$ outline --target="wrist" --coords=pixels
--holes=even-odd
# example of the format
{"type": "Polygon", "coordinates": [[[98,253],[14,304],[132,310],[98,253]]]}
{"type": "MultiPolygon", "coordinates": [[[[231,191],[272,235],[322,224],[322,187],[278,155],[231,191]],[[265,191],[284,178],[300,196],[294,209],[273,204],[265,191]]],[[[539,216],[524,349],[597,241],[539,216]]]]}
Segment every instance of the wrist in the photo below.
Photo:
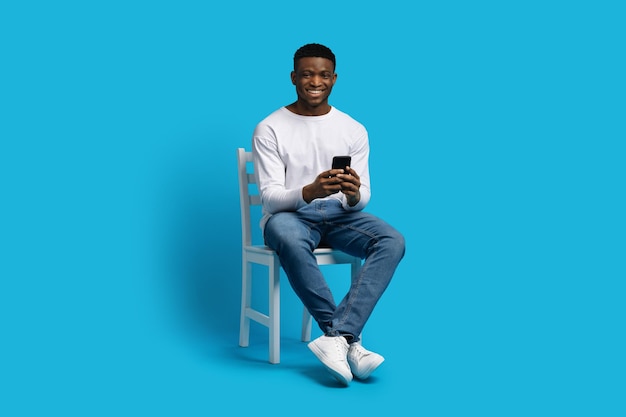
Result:
{"type": "Polygon", "coordinates": [[[308,205],[313,199],[309,190],[310,190],[310,186],[307,185],[302,188],[302,198],[308,205]]]}
{"type": "Polygon", "coordinates": [[[351,196],[347,196],[347,201],[348,205],[352,207],[358,204],[360,200],[360,193],[357,192],[355,195],[351,196]]]}

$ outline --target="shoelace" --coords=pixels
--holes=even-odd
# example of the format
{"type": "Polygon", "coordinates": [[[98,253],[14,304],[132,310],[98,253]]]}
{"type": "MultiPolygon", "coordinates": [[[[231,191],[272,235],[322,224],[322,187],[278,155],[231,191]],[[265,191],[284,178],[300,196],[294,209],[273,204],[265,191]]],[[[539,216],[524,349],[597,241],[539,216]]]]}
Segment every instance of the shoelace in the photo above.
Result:
{"type": "Polygon", "coordinates": [[[353,349],[352,350],[352,354],[359,360],[366,356],[367,354],[360,344],[355,344],[353,349]]]}
{"type": "Polygon", "coordinates": [[[336,342],[335,340],[335,347],[336,347],[339,354],[342,355],[346,355],[348,351],[349,350],[345,348],[347,347],[339,340],[338,339],[340,338],[337,338],[336,342]]]}

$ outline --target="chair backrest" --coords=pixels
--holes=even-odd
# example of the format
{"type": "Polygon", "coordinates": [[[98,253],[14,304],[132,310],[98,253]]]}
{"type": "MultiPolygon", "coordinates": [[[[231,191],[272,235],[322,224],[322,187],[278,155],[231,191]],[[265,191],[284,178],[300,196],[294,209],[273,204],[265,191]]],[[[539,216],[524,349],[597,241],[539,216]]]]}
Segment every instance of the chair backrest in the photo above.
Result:
{"type": "Polygon", "coordinates": [[[247,151],[243,148],[237,148],[238,172],[240,201],[242,234],[242,243],[243,247],[252,245],[251,214],[251,206],[261,206],[260,196],[256,187],[251,187],[251,185],[256,185],[256,178],[254,174],[254,168],[252,152],[247,151]],[[250,172],[248,172],[248,167],[250,167],[250,172]]]}

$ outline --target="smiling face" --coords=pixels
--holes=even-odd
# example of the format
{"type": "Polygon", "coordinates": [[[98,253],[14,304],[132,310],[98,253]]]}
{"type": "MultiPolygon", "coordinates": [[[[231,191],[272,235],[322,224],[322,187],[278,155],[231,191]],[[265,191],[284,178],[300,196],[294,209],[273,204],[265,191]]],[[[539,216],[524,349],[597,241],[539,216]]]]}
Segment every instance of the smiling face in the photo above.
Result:
{"type": "Polygon", "coordinates": [[[328,98],[337,79],[337,75],[334,71],[334,65],[332,61],[326,58],[316,57],[305,57],[298,60],[296,68],[291,74],[292,83],[295,85],[298,98],[297,101],[288,107],[292,111],[298,114],[305,115],[314,116],[326,114],[330,111],[330,106],[328,103],[328,98]]]}

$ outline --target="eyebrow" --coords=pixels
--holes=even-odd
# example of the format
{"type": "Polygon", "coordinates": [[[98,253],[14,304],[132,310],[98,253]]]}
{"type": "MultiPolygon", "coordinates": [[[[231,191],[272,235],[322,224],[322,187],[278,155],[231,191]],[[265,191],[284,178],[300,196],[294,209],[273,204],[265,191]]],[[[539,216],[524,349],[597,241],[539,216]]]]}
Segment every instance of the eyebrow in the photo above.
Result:
{"type": "Polygon", "coordinates": [[[316,69],[306,68],[301,68],[303,69],[299,69],[298,72],[308,72],[317,73],[315,72],[322,73],[328,73],[332,74],[333,72],[333,70],[329,69],[322,69],[318,71],[314,70],[316,69]]]}

